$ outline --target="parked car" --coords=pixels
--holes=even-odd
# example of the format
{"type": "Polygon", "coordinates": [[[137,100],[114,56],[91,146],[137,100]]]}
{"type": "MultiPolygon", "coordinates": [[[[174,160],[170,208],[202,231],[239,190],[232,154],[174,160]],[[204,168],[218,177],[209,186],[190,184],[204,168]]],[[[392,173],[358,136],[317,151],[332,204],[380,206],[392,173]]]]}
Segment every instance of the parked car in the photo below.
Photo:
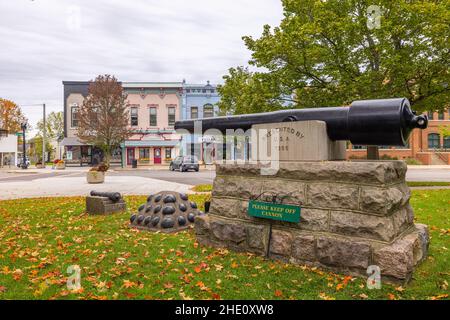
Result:
{"type": "MultiPolygon", "coordinates": [[[[18,158],[17,167],[21,168],[22,167],[23,157],[20,157],[18,158]]],[[[30,165],[30,161],[28,157],[26,157],[26,167],[29,167],[30,165]]]]}
{"type": "Polygon", "coordinates": [[[195,156],[179,156],[172,160],[169,166],[169,170],[173,171],[175,170],[179,170],[180,172],[184,172],[190,170],[194,170],[198,172],[199,171],[199,167],[198,158],[195,156]]]}

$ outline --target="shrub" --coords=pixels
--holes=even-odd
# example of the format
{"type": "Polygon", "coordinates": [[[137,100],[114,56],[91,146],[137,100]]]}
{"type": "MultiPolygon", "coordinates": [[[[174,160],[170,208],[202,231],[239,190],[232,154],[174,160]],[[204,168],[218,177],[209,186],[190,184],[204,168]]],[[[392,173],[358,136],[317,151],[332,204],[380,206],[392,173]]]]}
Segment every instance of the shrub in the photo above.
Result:
{"type": "Polygon", "coordinates": [[[91,168],[90,171],[103,172],[107,172],[109,169],[109,165],[105,163],[102,163],[100,164],[96,167],[91,168]]]}

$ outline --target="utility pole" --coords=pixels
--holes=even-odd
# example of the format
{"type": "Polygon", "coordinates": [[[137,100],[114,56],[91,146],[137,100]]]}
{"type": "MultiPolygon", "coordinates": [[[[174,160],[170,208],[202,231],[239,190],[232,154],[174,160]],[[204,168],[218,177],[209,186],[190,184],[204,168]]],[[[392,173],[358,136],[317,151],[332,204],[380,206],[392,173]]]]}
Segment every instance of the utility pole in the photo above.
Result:
{"type": "Polygon", "coordinates": [[[46,163],[46,159],[45,155],[46,151],[45,143],[46,137],[46,106],[44,102],[43,107],[43,130],[42,147],[42,164],[44,167],[45,168],[46,163]]]}

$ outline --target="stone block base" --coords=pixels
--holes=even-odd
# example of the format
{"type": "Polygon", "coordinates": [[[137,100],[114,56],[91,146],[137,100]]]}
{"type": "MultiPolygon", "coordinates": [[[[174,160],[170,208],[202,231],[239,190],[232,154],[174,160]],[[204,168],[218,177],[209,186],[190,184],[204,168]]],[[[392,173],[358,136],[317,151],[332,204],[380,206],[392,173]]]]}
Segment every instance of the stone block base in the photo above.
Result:
{"type": "Polygon", "coordinates": [[[86,196],[86,210],[88,214],[95,215],[99,215],[110,214],[118,212],[122,212],[126,210],[126,202],[122,199],[116,202],[111,201],[110,199],[105,197],[91,196],[86,196]]]}
{"type": "Polygon", "coordinates": [[[261,175],[258,165],[223,165],[217,167],[209,215],[196,217],[195,228],[197,239],[201,244],[228,248],[238,251],[249,252],[294,263],[321,267],[335,272],[367,277],[367,268],[374,265],[380,267],[382,280],[392,282],[407,282],[411,279],[414,269],[427,255],[429,240],[427,225],[414,224],[413,210],[409,203],[410,193],[405,181],[406,165],[401,161],[369,162],[356,162],[336,161],[332,162],[302,162],[282,163],[277,173],[271,176],[261,175]],[[252,217],[247,212],[249,200],[270,202],[273,198],[283,199],[283,203],[301,207],[300,223],[276,221],[252,217]]]}
{"type": "Polygon", "coordinates": [[[232,219],[225,219],[212,215],[196,217],[195,228],[197,239],[200,244],[222,248],[227,248],[242,252],[249,252],[288,262],[302,265],[315,266],[335,272],[358,276],[367,277],[367,268],[372,265],[379,266],[381,270],[382,280],[389,282],[408,282],[411,278],[414,269],[427,255],[429,239],[427,226],[420,224],[416,224],[391,243],[384,243],[367,239],[342,236],[334,234],[321,233],[290,228],[281,228],[277,226],[272,226],[272,231],[269,224],[260,224],[232,219]]]}

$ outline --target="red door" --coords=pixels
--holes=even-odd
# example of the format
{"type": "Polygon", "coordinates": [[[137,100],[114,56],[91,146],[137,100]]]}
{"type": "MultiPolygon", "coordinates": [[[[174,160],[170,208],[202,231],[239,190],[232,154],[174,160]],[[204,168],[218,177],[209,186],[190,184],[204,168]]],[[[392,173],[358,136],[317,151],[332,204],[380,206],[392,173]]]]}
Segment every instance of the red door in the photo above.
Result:
{"type": "Polygon", "coordinates": [[[132,165],[132,162],[135,158],[135,149],[133,148],[127,148],[127,165],[132,165]]]}
{"type": "Polygon", "coordinates": [[[161,164],[161,148],[155,148],[154,151],[154,164],[161,164]]]}

